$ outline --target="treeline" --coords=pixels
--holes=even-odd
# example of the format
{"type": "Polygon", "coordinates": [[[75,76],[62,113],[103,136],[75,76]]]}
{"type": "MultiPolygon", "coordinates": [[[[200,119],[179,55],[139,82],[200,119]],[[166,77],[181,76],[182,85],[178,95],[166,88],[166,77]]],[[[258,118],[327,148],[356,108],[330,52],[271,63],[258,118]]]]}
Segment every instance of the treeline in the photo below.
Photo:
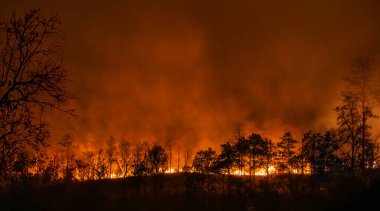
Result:
{"type": "MultiPolygon", "coordinates": [[[[359,172],[364,172],[376,168],[378,148],[373,142],[367,140],[364,152],[359,151],[354,154],[353,164],[350,150],[352,146],[342,137],[341,131],[332,129],[324,131],[308,131],[300,141],[296,140],[290,132],[285,132],[278,143],[273,143],[273,141],[258,134],[254,133],[247,136],[241,135],[235,137],[230,141],[221,145],[219,155],[213,148],[197,151],[191,163],[182,166],[182,172],[196,172],[204,175],[211,174],[220,174],[227,175],[236,174],[253,176],[258,169],[265,170],[265,175],[276,174],[292,174],[331,175],[353,174],[359,172]],[[364,170],[360,166],[362,154],[364,153],[364,170]]],[[[60,181],[83,180],[95,180],[109,178],[125,178],[131,176],[142,176],[162,174],[168,171],[169,165],[169,156],[166,148],[160,145],[146,143],[132,144],[125,140],[117,142],[111,136],[105,147],[98,150],[81,152],[70,135],[65,135],[59,146],[51,156],[46,158],[30,157],[22,152],[15,162],[15,168],[8,174],[14,183],[38,179],[43,185],[60,181]]]]}
{"type": "MultiPolygon", "coordinates": [[[[205,175],[214,174],[229,175],[234,174],[253,176],[258,169],[263,175],[278,174],[308,174],[320,176],[327,175],[361,175],[372,169],[377,168],[379,147],[371,134],[371,128],[368,124],[368,119],[375,117],[368,106],[363,107],[359,97],[352,95],[344,95],[342,105],[335,107],[337,115],[337,127],[333,129],[306,132],[300,140],[295,139],[290,132],[285,132],[277,143],[256,133],[245,135],[240,131],[229,141],[220,146],[219,155],[215,149],[210,148],[196,152],[191,163],[186,159],[185,166],[178,166],[176,171],[193,172],[205,175]]],[[[117,141],[111,136],[106,143],[106,147],[93,151],[82,151],[75,144],[71,135],[65,135],[56,150],[48,155],[41,150],[37,150],[38,153],[30,153],[26,148],[18,150],[12,160],[3,161],[2,165],[6,164],[6,168],[1,170],[3,183],[20,183],[38,178],[42,185],[60,181],[83,180],[95,180],[109,178],[124,178],[130,176],[142,176],[162,174],[168,171],[172,172],[173,167],[171,163],[171,147],[148,143],[132,143],[125,140],[117,141]]]]}

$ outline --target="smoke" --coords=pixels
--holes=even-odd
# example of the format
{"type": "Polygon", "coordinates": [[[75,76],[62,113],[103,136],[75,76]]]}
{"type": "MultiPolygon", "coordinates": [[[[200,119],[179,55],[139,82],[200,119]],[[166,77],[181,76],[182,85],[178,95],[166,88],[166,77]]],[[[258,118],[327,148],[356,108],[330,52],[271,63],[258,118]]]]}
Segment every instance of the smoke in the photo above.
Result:
{"type": "Polygon", "coordinates": [[[111,134],[118,139],[125,137],[131,141],[156,141],[166,144],[178,143],[192,147],[217,146],[232,136],[236,125],[243,124],[245,132],[259,132],[276,140],[286,129],[301,133],[308,129],[334,126],[335,117],[333,109],[339,101],[342,84],[340,78],[350,67],[354,58],[361,56],[377,56],[380,42],[380,3],[374,0],[360,1],[321,1],[313,2],[296,0],[288,1],[190,1],[114,1],[106,4],[102,1],[75,1],[53,2],[41,1],[22,1],[2,3],[5,7],[0,10],[1,14],[8,14],[13,10],[18,11],[38,7],[47,13],[58,13],[62,18],[66,68],[72,72],[71,90],[77,97],[73,103],[77,110],[77,118],[69,118],[56,113],[51,119],[52,142],[57,142],[64,132],[71,132],[87,148],[103,145],[111,134]]]}

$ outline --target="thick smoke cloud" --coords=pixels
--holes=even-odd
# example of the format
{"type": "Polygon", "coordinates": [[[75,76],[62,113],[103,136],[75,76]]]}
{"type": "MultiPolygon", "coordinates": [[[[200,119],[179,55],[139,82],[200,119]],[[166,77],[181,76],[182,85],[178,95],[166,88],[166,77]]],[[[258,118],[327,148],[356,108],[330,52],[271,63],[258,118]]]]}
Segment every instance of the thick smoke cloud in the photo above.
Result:
{"type": "Polygon", "coordinates": [[[47,14],[58,13],[62,18],[65,67],[72,72],[71,90],[77,97],[73,103],[77,110],[77,118],[69,118],[56,113],[51,120],[53,131],[52,141],[56,142],[64,132],[72,132],[85,147],[101,146],[110,135],[141,141],[177,142],[193,146],[216,146],[230,137],[237,125],[243,124],[246,132],[257,131],[276,139],[287,129],[299,133],[308,129],[334,126],[335,118],[333,108],[339,102],[342,85],[340,78],[351,66],[353,60],[360,56],[378,57],[380,43],[380,4],[377,0],[355,1],[334,1],[326,0],[313,2],[300,0],[286,1],[173,1],[81,1],[19,1],[11,2],[1,0],[1,15],[6,16],[13,10],[18,12],[37,7],[47,14]]]}

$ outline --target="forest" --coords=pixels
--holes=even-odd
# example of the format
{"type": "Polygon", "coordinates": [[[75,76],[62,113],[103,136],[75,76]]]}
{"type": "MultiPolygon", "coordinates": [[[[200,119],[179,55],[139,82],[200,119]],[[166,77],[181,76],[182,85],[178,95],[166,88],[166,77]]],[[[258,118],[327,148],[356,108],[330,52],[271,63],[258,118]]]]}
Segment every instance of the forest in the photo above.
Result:
{"type": "Polygon", "coordinates": [[[0,47],[1,51],[0,90],[0,201],[5,210],[37,209],[42,210],[117,210],[121,209],[142,210],[156,209],[161,210],[355,210],[376,210],[376,197],[380,189],[379,156],[379,145],[370,124],[378,118],[374,111],[378,100],[373,82],[376,72],[370,57],[361,57],[353,62],[352,71],[341,78],[349,89],[342,91],[341,103],[335,107],[336,127],[325,129],[311,129],[298,139],[289,131],[285,131],[278,141],[240,127],[217,148],[194,149],[195,153],[186,148],[181,149],[180,145],[138,141],[123,139],[117,140],[111,135],[104,146],[91,150],[81,149],[70,133],[65,134],[56,146],[51,146],[47,141],[49,137],[49,127],[43,117],[53,112],[60,112],[75,117],[75,111],[66,104],[76,97],[65,88],[69,73],[63,68],[59,48],[54,38],[58,33],[59,16],[44,17],[39,10],[31,10],[23,16],[14,15],[0,21],[0,47]]]}

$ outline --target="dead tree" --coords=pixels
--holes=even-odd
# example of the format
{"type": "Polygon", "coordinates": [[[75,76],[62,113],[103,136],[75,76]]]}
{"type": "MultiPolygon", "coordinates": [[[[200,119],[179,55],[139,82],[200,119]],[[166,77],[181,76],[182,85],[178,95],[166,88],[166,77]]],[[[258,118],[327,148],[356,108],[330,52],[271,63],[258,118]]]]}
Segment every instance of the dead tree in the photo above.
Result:
{"type": "Polygon", "coordinates": [[[40,152],[47,145],[45,141],[49,134],[44,120],[43,115],[53,110],[58,110],[72,113],[72,110],[66,110],[62,107],[71,97],[65,86],[67,79],[67,73],[63,68],[57,40],[59,20],[58,16],[44,17],[39,10],[32,10],[19,17],[14,13],[7,19],[0,20],[0,160],[1,178],[10,173],[10,170],[13,164],[14,156],[21,151],[26,149],[40,152]]]}

